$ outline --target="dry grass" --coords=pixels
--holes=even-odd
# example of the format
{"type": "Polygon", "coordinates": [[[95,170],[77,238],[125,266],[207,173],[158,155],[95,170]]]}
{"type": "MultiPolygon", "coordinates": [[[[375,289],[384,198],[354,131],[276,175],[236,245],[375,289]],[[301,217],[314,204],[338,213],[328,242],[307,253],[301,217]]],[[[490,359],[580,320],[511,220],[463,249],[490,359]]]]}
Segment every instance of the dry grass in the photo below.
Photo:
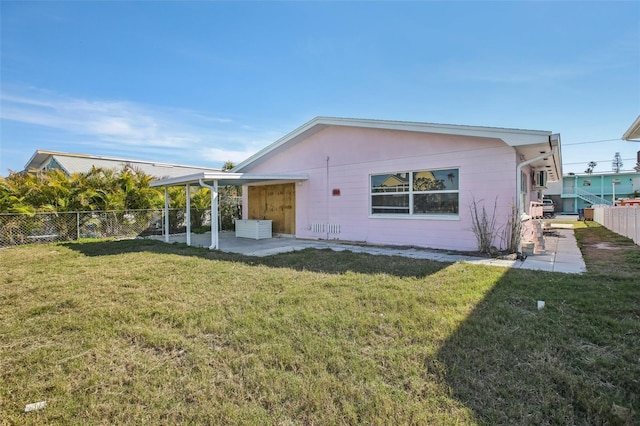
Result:
{"type": "Polygon", "coordinates": [[[594,274],[601,275],[603,279],[617,278],[622,276],[624,277],[640,279],[640,247],[634,244],[632,240],[623,236],[613,233],[609,231],[595,222],[583,222],[583,228],[579,229],[576,234],[579,245],[590,271],[594,274]]]}
{"type": "MultiPolygon", "coordinates": [[[[0,250],[0,322],[3,326],[0,335],[0,424],[451,424],[625,424],[631,409],[638,411],[640,390],[640,285],[630,274],[640,272],[640,265],[608,268],[608,275],[594,271],[587,255],[588,275],[577,276],[344,253],[310,250],[258,259],[148,241],[120,241],[22,247],[0,250]],[[45,400],[49,403],[43,410],[23,413],[25,404],[45,400]],[[547,307],[540,312],[534,307],[537,299],[546,299],[547,307]]],[[[577,234],[583,245],[588,238],[613,238],[599,229],[588,227],[577,234]]],[[[636,256],[634,247],[624,246],[624,257],[636,256]]]]}

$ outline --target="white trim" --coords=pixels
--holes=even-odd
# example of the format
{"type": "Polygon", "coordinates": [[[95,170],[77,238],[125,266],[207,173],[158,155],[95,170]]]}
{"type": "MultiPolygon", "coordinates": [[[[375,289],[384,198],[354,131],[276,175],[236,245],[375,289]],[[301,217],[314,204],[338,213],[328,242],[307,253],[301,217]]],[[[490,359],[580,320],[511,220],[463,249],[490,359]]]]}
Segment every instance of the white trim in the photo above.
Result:
{"type": "MultiPolygon", "coordinates": [[[[211,244],[209,249],[218,249],[219,247],[218,212],[219,208],[218,203],[218,181],[214,180],[213,185],[209,185],[202,181],[199,181],[199,185],[210,190],[211,198],[211,204],[210,208],[211,212],[211,244]]],[[[189,216],[188,218],[189,222],[191,219],[189,216]]]]}
{"type": "Polygon", "coordinates": [[[636,142],[640,141],[640,115],[639,115],[622,137],[623,140],[630,141],[636,141],[636,142]]]}
{"type": "Polygon", "coordinates": [[[391,219],[406,220],[434,220],[457,221],[461,220],[459,215],[443,214],[444,215],[422,214],[414,214],[410,215],[404,214],[371,214],[367,217],[370,219],[382,219],[387,220],[391,219]]]}
{"type": "Polygon", "coordinates": [[[289,175],[285,174],[252,174],[242,173],[220,172],[204,172],[200,173],[170,178],[158,180],[150,183],[150,187],[169,186],[178,186],[195,183],[199,183],[201,180],[212,181],[218,181],[220,185],[241,185],[251,183],[255,183],[273,181],[300,181],[308,179],[308,175],[304,174],[289,175]]]}
{"type": "Polygon", "coordinates": [[[191,247],[191,201],[190,186],[188,183],[185,188],[186,192],[186,219],[187,217],[186,226],[186,244],[191,247]]]}
{"type": "Polygon", "coordinates": [[[169,198],[168,187],[165,187],[164,190],[164,235],[164,240],[167,244],[169,241],[169,198]]]}
{"type": "MultiPolygon", "coordinates": [[[[386,172],[371,174],[368,175],[369,194],[369,217],[385,217],[383,218],[402,217],[404,218],[417,216],[420,218],[439,218],[443,216],[447,216],[459,218],[461,213],[446,213],[442,214],[430,213],[414,213],[415,207],[414,198],[416,195],[435,194],[458,194],[458,203],[460,203],[460,174],[461,166],[444,166],[439,168],[427,169],[420,169],[404,171],[386,172]],[[415,173],[445,171],[447,170],[456,170],[458,175],[458,189],[433,190],[417,191],[413,189],[413,181],[415,173]],[[374,196],[383,196],[386,195],[398,195],[400,196],[407,195],[409,199],[409,204],[406,208],[409,213],[372,213],[373,207],[372,200],[374,196]],[[404,174],[409,174],[409,178],[406,191],[382,192],[372,192],[372,177],[377,176],[404,174]]],[[[400,209],[405,207],[389,206],[388,209],[400,209]]],[[[378,209],[384,206],[377,206],[378,209]]]]}

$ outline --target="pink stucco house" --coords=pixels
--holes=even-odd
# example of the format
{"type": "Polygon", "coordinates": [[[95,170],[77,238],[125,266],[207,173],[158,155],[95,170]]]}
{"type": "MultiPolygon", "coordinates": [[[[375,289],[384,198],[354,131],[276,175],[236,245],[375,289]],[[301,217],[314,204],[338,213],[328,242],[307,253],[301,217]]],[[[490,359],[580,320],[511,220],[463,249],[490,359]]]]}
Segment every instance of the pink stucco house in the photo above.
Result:
{"type": "MultiPolygon", "coordinates": [[[[218,184],[243,184],[243,218],[251,220],[271,220],[273,232],[305,239],[327,239],[391,245],[407,245],[454,250],[474,250],[478,245],[472,229],[471,207],[474,203],[492,215],[496,204],[495,218],[499,227],[507,223],[515,208],[521,215],[529,214],[530,202],[542,199],[541,191],[547,181],[556,181],[562,178],[560,136],[547,131],[375,120],[317,117],[245,160],[229,173],[206,173],[159,181],[156,186],[199,184],[215,189],[218,184]]],[[[502,245],[501,241],[493,241],[496,246],[502,245]]]]}

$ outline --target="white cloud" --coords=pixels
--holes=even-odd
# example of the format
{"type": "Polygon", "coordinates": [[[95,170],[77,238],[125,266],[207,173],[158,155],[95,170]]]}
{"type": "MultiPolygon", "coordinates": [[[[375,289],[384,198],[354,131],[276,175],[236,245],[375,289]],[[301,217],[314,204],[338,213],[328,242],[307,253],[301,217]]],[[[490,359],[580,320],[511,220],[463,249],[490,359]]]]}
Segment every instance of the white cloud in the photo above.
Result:
{"type": "Polygon", "coordinates": [[[51,135],[68,141],[68,152],[77,152],[78,146],[86,147],[87,143],[106,151],[129,151],[146,154],[155,159],[161,151],[167,162],[174,158],[193,158],[199,162],[203,160],[221,163],[228,160],[238,163],[276,139],[270,139],[265,133],[224,117],[215,117],[205,112],[174,108],[153,106],[118,100],[90,100],[69,97],[43,90],[14,88],[0,93],[0,119],[51,130],[51,135]]]}
{"type": "Polygon", "coordinates": [[[223,162],[230,161],[237,165],[241,162],[245,160],[258,151],[258,149],[248,149],[240,151],[231,149],[209,148],[205,148],[200,150],[200,154],[202,158],[207,160],[214,161],[218,161],[222,160],[223,162]]]}
{"type": "Polygon", "coordinates": [[[123,118],[113,117],[109,117],[102,119],[100,119],[89,126],[98,134],[118,136],[141,136],[135,130],[133,125],[123,118]]]}

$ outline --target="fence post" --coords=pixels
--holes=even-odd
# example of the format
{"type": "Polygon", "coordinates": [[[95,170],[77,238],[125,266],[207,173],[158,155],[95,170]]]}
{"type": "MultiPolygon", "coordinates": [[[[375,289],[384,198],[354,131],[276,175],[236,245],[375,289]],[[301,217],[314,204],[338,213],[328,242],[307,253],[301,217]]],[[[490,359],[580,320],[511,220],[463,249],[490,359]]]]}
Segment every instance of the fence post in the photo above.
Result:
{"type": "Polygon", "coordinates": [[[76,240],[77,242],[80,238],[80,217],[79,219],[80,212],[76,212],[76,225],[77,231],[76,236],[76,240]]]}

